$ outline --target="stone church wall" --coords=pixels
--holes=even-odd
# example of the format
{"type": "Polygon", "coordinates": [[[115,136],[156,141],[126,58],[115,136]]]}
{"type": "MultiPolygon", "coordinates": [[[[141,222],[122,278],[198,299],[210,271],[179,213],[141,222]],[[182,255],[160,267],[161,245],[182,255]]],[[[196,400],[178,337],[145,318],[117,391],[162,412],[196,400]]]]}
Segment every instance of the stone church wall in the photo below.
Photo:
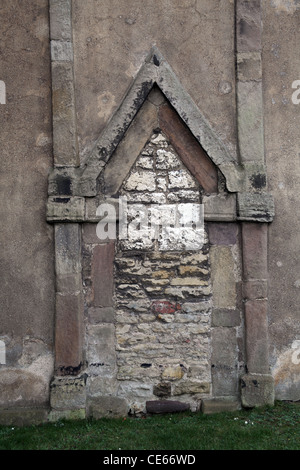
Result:
{"type": "MultiPolygon", "coordinates": [[[[1,229],[0,422],[38,422],[67,415],[76,417],[145,412],[145,403],[168,400],[190,404],[193,410],[209,410],[220,403],[224,409],[239,406],[240,399],[249,406],[268,399],[300,400],[299,240],[299,147],[298,128],[300,107],[296,91],[300,73],[299,44],[300,9],[297,0],[227,0],[121,1],[71,0],[2,1],[1,26],[0,82],[5,84],[0,96],[1,184],[2,220],[1,229]],[[205,223],[205,244],[196,253],[171,251],[137,250],[118,239],[116,243],[99,241],[96,231],[100,189],[109,192],[120,184],[129,202],[156,203],[204,203],[205,223]],[[154,46],[164,57],[157,56],[157,83],[209,156],[208,161],[192,142],[187,152],[154,132],[152,106],[162,106],[158,93],[144,103],[153,71],[146,59],[154,46]],[[104,172],[92,183],[94,167],[99,171],[99,154],[93,153],[100,137],[116,161],[125,147],[129,160],[119,165],[103,164],[104,172]],[[214,133],[197,135],[197,109],[214,133]],[[123,131],[133,123],[138,109],[145,118],[136,133],[123,131]],[[194,164],[190,155],[198,152],[204,170],[189,173],[194,164]],[[132,83],[138,91],[139,81],[145,85],[133,104],[129,99],[132,83]],[[262,376],[263,392],[258,396],[254,381],[262,376]],[[150,133],[148,147],[144,145],[142,130],[150,133]],[[189,174],[178,185],[178,171],[189,174]],[[269,217],[272,198],[276,211],[269,217]],[[139,148],[139,159],[129,150],[139,148]],[[142,278],[143,292],[135,287],[142,278]],[[132,309],[123,304],[130,296],[132,309]],[[84,178],[77,173],[86,166],[84,178]]],[[[160,125],[175,135],[177,127],[170,129],[173,113],[160,114],[160,125]]]]}

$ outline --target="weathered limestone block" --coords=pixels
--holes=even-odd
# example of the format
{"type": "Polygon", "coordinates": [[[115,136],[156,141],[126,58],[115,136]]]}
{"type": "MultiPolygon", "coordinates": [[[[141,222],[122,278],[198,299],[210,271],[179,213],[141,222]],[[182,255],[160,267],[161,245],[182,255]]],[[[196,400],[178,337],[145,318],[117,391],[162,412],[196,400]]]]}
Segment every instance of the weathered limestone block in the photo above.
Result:
{"type": "Polygon", "coordinates": [[[13,409],[0,409],[0,426],[16,426],[20,427],[29,426],[36,426],[48,422],[48,408],[42,408],[40,409],[36,407],[31,409],[18,407],[13,409]]]}
{"type": "Polygon", "coordinates": [[[169,189],[192,189],[197,188],[197,186],[194,180],[188,172],[187,170],[171,170],[173,171],[169,171],[169,189]]]}
{"type": "Polygon", "coordinates": [[[238,111],[239,115],[238,124],[238,129],[241,157],[243,161],[255,161],[262,164],[264,160],[264,142],[263,117],[262,85],[261,81],[248,81],[246,82],[238,82],[237,86],[238,90],[238,111]],[[255,141],[255,145],[253,145],[253,141],[255,141]]]}
{"type": "Polygon", "coordinates": [[[239,81],[260,80],[262,79],[262,74],[261,53],[254,51],[252,52],[241,52],[237,54],[237,67],[238,79],[239,81]]]}
{"type": "Polygon", "coordinates": [[[256,373],[244,375],[241,379],[241,393],[242,405],[247,408],[269,405],[274,405],[274,380],[272,376],[267,374],[254,374],[256,373]]]}
{"type": "Polygon", "coordinates": [[[73,61],[73,47],[72,42],[59,40],[59,41],[55,40],[51,40],[51,55],[52,61],[65,61],[69,62],[73,61]]]}
{"type": "Polygon", "coordinates": [[[75,421],[79,420],[83,420],[86,419],[86,412],[85,408],[81,408],[83,409],[60,410],[51,410],[48,416],[48,421],[51,422],[56,422],[60,420],[66,420],[70,421],[75,420],[75,421]]]}
{"type": "Polygon", "coordinates": [[[237,335],[234,328],[226,328],[216,327],[212,329],[212,354],[211,358],[212,368],[212,378],[213,396],[235,396],[238,392],[238,382],[237,378],[238,372],[237,341],[237,335]]]}
{"type": "Polygon", "coordinates": [[[222,222],[231,221],[235,221],[237,217],[236,214],[236,194],[214,194],[203,197],[204,211],[205,221],[218,221],[222,222]]]}
{"type": "Polygon", "coordinates": [[[93,375],[110,376],[115,372],[116,364],[115,335],[115,326],[112,324],[101,324],[99,325],[89,325],[87,328],[87,336],[88,340],[87,351],[87,359],[90,371],[93,375]]]}
{"type": "Polygon", "coordinates": [[[184,375],[184,370],[179,364],[178,366],[172,367],[167,367],[163,370],[162,374],[162,378],[166,380],[175,380],[182,379],[184,375]]]}
{"type": "Polygon", "coordinates": [[[185,380],[187,381],[182,381],[174,385],[173,395],[194,394],[206,394],[210,393],[210,385],[209,383],[201,382],[193,380],[185,380]]]}
{"type": "Polygon", "coordinates": [[[48,378],[28,370],[14,369],[7,368],[0,371],[0,408],[18,408],[40,407],[47,406],[48,400],[48,384],[47,382],[48,378]]]}
{"type": "Polygon", "coordinates": [[[180,167],[180,163],[177,157],[172,151],[168,151],[164,149],[160,149],[155,153],[157,154],[156,163],[156,169],[161,170],[172,170],[176,169],[180,167]]]}
{"type": "Polygon", "coordinates": [[[62,410],[81,409],[85,408],[86,400],[86,375],[79,377],[54,377],[50,385],[50,405],[53,410],[62,410]]]}
{"type": "Polygon", "coordinates": [[[201,401],[201,411],[205,414],[211,414],[221,412],[229,412],[236,411],[241,409],[241,403],[234,397],[220,397],[216,398],[203,398],[201,401]]]}
{"type": "Polygon", "coordinates": [[[263,222],[272,222],[275,212],[274,205],[274,201],[272,195],[264,193],[260,194],[246,192],[244,193],[239,193],[237,201],[238,201],[238,215],[240,220],[252,222],[260,222],[257,226],[263,225],[263,222]]]}
{"type": "Polygon", "coordinates": [[[126,399],[127,403],[129,403],[131,408],[132,408],[134,402],[137,406],[138,403],[145,403],[146,400],[153,398],[153,385],[146,383],[141,383],[137,381],[122,381],[119,385],[117,393],[118,397],[126,399]]]}
{"type": "Polygon", "coordinates": [[[142,171],[140,170],[141,171],[136,171],[131,173],[128,179],[125,184],[124,188],[129,191],[155,191],[156,187],[155,176],[153,172],[142,171]]]}
{"type": "Polygon", "coordinates": [[[123,398],[112,396],[103,396],[97,397],[89,398],[87,405],[87,417],[95,419],[100,419],[106,417],[113,418],[124,417],[128,415],[129,408],[126,400],[123,398]]]}
{"type": "Polygon", "coordinates": [[[59,276],[73,274],[81,273],[81,246],[80,227],[76,224],[55,224],[55,229],[56,267],[56,274],[59,276]]]}
{"type": "Polygon", "coordinates": [[[51,39],[56,40],[72,40],[71,10],[71,0],[63,0],[65,1],[57,0],[50,0],[49,4],[50,16],[50,22],[51,26],[50,31],[51,39]]]}
{"type": "Polygon", "coordinates": [[[115,312],[114,308],[110,307],[98,308],[100,307],[92,307],[88,309],[88,319],[90,324],[109,323],[113,323],[115,318],[115,312]]]}
{"type": "Polygon", "coordinates": [[[156,384],[153,388],[153,394],[158,397],[167,397],[171,396],[171,383],[167,382],[163,382],[156,384]]]}
{"type": "Polygon", "coordinates": [[[111,395],[116,395],[118,388],[118,383],[115,372],[114,374],[105,376],[101,375],[96,376],[91,374],[87,379],[87,392],[88,396],[96,397],[97,396],[102,396],[106,394],[111,395]]]}
{"type": "Polygon", "coordinates": [[[85,199],[78,197],[71,197],[65,196],[63,197],[49,197],[47,205],[47,218],[48,222],[55,222],[59,223],[70,222],[83,222],[85,217],[85,199]]]}
{"type": "Polygon", "coordinates": [[[53,141],[54,161],[56,166],[66,166],[71,165],[75,166],[78,162],[75,105],[73,75],[73,66],[71,62],[63,60],[67,56],[63,53],[59,55],[60,61],[52,62],[52,85],[53,107],[53,141]]]}
{"type": "Polygon", "coordinates": [[[233,255],[230,247],[215,245],[211,247],[210,252],[212,276],[212,280],[213,300],[215,308],[234,308],[236,305],[237,294],[236,290],[235,269],[233,255]]]}
{"type": "Polygon", "coordinates": [[[113,304],[113,265],[115,249],[114,246],[114,240],[109,243],[96,246],[93,252],[92,267],[92,272],[94,300],[94,307],[111,307],[113,304]]]}
{"type": "Polygon", "coordinates": [[[224,327],[235,327],[240,325],[241,323],[241,313],[238,309],[234,308],[228,309],[223,308],[225,309],[213,309],[212,312],[212,316],[211,323],[213,327],[223,326],[224,327]]]}

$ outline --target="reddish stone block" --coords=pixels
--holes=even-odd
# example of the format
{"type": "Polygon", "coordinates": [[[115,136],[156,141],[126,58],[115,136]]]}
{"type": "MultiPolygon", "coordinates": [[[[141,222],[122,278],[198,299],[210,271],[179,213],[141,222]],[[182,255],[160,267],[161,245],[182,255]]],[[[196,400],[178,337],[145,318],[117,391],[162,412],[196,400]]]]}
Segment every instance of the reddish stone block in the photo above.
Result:
{"type": "Polygon", "coordinates": [[[92,262],[92,278],[94,297],[94,307],[109,307],[113,306],[113,291],[114,279],[113,277],[114,265],[115,247],[114,241],[94,247],[92,262]]]}
{"type": "Polygon", "coordinates": [[[268,227],[266,223],[243,223],[242,227],[243,253],[243,267],[244,277],[246,280],[253,279],[267,279],[268,275],[267,258],[268,227]]]}
{"type": "Polygon", "coordinates": [[[180,304],[168,301],[162,301],[156,300],[158,301],[153,301],[151,307],[152,312],[158,315],[159,314],[171,314],[181,309],[181,305],[180,304]]]}
{"type": "Polygon", "coordinates": [[[165,134],[185,165],[207,193],[218,193],[218,175],[216,167],[204,150],[173,108],[168,105],[162,105],[159,110],[159,121],[161,129],[165,134]]]}
{"type": "Polygon", "coordinates": [[[234,245],[237,241],[238,227],[236,223],[214,223],[212,222],[207,224],[209,238],[209,242],[213,245],[234,245]]]}
{"type": "Polygon", "coordinates": [[[266,280],[260,280],[253,280],[244,282],[243,287],[243,291],[244,299],[247,300],[266,299],[268,295],[268,285],[266,280]]]}
{"type": "Polygon", "coordinates": [[[81,294],[57,294],[56,299],[56,320],[55,343],[56,370],[58,375],[76,375],[79,373],[82,363],[82,347],[83,325],[83,303],[81,294]]]}
{"type": "Polygon", "coordinates": [[[245,303],[245,315],[246,337],[246,360],[249,373],[254,373],[265,374],[269,372],[268,343],[268,325],[267,314],[268,304],[267,300],[250,300],[245,303]]]}

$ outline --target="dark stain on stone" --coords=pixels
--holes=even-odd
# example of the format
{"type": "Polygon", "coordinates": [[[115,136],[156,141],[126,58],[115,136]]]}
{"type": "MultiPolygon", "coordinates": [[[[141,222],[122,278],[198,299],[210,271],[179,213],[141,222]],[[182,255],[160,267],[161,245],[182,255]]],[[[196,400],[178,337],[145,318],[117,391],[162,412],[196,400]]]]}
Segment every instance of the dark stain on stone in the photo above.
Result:
{"type": "Polygon", "coordinates": [[[56,180],[57,184],[57,188],[59,196],[60,195],[70,195],[72,194],[71,189],[71,181],[70,177],[62,176],[63,175],[58,175],[56,180]]]}
{"type": "Polygon", "coordinates": [[[81,362],[78,366],[62,366],[58,368],[60,375],[65,376],[74,376],[78,375],[83,365],[81,362]]]}
{"type": "Polygon", "coordinates": [[[154,54],[153,58],[153,62],[155,66],[159,66],[160,64],[160,62],[156,55],[154,54]]]}
{"type": "Polygon", "coordinates": [[[70,200],[70,198],[54,198],[53,202],[54,201],[56,203],[65,203],[65,204],[69,202],[70,200]]]}
{"type": "Polygon", "coordinates": [[[252,175],[251,179],[252,185],[254,188],[259,189],[264,188],[266,185],[266,175],[264,174],[254,174],[256,175],[252,175]]]}

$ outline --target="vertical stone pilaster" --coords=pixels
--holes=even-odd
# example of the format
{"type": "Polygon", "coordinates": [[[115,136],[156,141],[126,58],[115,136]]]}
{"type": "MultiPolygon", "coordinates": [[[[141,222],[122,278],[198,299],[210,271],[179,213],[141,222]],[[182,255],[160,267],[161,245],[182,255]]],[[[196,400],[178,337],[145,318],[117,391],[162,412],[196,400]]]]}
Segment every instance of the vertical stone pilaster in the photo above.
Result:
{"type": "Polygon", "coordinates": [[[113,267],[115,251],[114,241],[111,242],[96,246],[94,249],[92,263],[93,279],[94,287],[93,285],[94,302],[93,300],[94,307],[113,307],[113,267]]]}
{"type": "Polygon", "coordinates": [[[77,136],[76,125],[75,104],[74,81],[72,23],[71,13],[72,5],[71,0],[50,0],[50,28],[51,50],[52,82],[53,129],[53,138],[54,164],[57,166],[78,166],[78,161],[77,136]]]}
{"type": "Polygon", "coordinates": [[[237,88],[237,98],[238,140],[241,163],[247,166],[253,164],[260,165],[264,165],[264,140],[263,117],[262,80],[261,53],[261,38],[262,32],[261,9],[261,0],[237,0],[236,5],[236,32],[237,88]]]}
{"type": "Polygon", "coordinates": [[[269,367],[268,316],[267,280],[268,266],[268,258],[267,254],[268,240],[268,228],[267,224],[243,223],[242,229],[243,251],[243,263],[245,315],[245,331],[246,353],[247,370],[248,374],[241,379],[241,386],[242,404],[246,407],[258,406],[268,404],[273,404],[274,400],[274,386],[269,367]]]}
{"type": "Polygon", "coordinates": [[[56,271],[57,280],[56,293],[56,311],[55,338],[56,374],[61,375],[76,375],[80,372],[83,361],[83,347],[82,343],[83,333],[83,306],[82,291],[81,268],[81,245],[80,224],[56,224],[55,229],[56,271]]]}

